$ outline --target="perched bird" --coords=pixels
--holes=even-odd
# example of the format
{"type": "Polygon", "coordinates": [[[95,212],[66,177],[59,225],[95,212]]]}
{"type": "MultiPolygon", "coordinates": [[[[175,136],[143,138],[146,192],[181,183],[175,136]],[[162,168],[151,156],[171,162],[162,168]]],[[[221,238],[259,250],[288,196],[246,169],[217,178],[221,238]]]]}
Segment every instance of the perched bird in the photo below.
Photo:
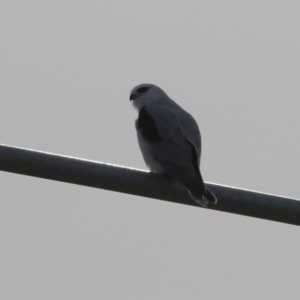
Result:
{"type": "Polygon", "coordinates": [[[133,89],[130,94],[130,100],[139,113],[138,118],[135,123],[137,132],[138,142],[145,162],[152,172],[163,174],[164,173],[174,178],[183,186],[187,189],[193,199],[201,206],[207,207],[208,203],[217,204],[217,199],[213,193],[205,186],[200,172],[201,140],[200,132],[197,124],[193,117],[176,103],[160,88],[152,84],[140,84],[133,89]]]}

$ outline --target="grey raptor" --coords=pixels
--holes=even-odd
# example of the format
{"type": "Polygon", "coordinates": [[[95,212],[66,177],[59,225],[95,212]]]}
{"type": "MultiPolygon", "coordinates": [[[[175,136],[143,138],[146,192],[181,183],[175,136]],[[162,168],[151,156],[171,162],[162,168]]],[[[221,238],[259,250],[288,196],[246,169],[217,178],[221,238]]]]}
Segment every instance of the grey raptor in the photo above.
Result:
{"type": "Polygon", "coordinates": [[[195,119],[175,102],[160,88],[152,84],[140,84],[131,91],[130,100],[139,113],[136,123],[136,127],[138,140],[141,151],[146,164],[152,172],[163,174],[164,173],[174,178],[183,186],[188,190],[192,198],[201,206],[207,207],[209,203],[213,204],[217,204],[217,198],[204,184],[200,171],[201,141],[201,137],[199,129],[195,119]]]}

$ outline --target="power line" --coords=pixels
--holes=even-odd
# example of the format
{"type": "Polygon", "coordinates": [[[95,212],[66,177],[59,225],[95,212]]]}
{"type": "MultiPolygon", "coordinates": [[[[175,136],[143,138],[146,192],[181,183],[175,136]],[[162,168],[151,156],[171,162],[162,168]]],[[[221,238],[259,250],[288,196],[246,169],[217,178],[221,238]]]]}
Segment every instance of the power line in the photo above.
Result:
{"type": "MultiPolygon", "coordinates": [[[[190,197],[187,191],[179,184],[173,180],[159,175],[139,170],[128,168],[92,161],[26,149],[4,145],[0,145],[0,170],[20,174],[98,188],[162,200],[199,207],[190,197]]],[[[219,201],[216,205],[211,205],[208,209],[221,211],[291,224],[296,225],[300,225],[300,201],[262,193],[209,183],[205,183],[217,197],[219,201]]]]}

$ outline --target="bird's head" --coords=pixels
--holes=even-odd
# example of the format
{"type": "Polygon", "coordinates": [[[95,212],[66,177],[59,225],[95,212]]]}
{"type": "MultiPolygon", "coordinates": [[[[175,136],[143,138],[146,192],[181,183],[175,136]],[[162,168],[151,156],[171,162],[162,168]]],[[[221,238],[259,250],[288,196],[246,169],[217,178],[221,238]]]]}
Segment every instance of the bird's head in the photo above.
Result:
{"type": "Polygon", "coordinates": [[[135,87],[134,87],[130,94],[130,98],[129,96],[130,101],[132,101],[133,105],[139,110],[146,105],[154,101],[160,101],[158,100],[165,98],[163,97],[167,97],[166,93],[160,88],[158,86],[151,84],[141,84],[135,87]]]}

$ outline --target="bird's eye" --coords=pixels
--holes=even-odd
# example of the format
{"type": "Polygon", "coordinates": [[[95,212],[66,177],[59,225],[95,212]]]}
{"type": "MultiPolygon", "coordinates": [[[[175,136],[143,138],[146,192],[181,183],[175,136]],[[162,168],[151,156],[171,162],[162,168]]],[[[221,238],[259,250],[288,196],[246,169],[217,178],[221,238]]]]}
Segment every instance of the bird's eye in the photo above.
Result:
{"type": "Polygon", "coordinates": [[[147,92],[150,88],[151,87],[147,87],[145,86],[146,87],[141,87],[137,89],[137,92],[140,94],[147,92]]]}

